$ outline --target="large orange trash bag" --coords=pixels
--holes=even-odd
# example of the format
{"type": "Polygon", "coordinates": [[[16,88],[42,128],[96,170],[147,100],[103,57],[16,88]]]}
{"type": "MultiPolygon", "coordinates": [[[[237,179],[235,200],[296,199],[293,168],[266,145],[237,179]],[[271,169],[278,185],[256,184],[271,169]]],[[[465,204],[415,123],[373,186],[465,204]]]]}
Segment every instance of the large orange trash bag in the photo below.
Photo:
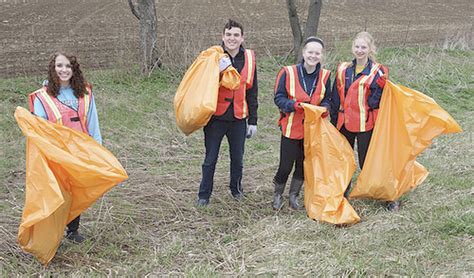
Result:
{"type": "Polygon", "coordinates": [[[390,201],[398,200],[400,196],[421,184],[428,175],[428,171],[416,161],[416,157],[429,146],[434,138],[442,134],[461,132],[461,128],[452,117],[431,98],[415,90],[388,81],[385,86],[378,116],[364,166],[358,178],[357,183],[350,195],[355,198],[369,198],[390,201]]]}
{"type": "Polygon", "coordinates": [[[64,235],[65,226],[85,210],[98,198],[118,183],[128,178],[127,174],[117,159],[106,149],[95,141],[92,137],[59,124],[52,123],[33,115],[26,109],[17,106],[15,117],[18,124],[26,138],[26,178],[25,203],[18,235],[18,242],[23,250],[32,254],[43,264],[47,264],[54,256],[64,235]]]}
{"type": "Polygon", "coordinates": [[[344,196],[343,195],[351,179],[356,167],[352,148],[344,137],[328,120],[321,117],[325,110],[324,108],[303,103],[305,116],[304,125],[304,176],[305,184],[304,189],[304,202],[307,213],[310,218],[336,224],[354,224],[360,221],[360,218],[344,196]]]}
{"type": "Polygon", "coordinates": [[[220,46],[213,46],[200,54],[187,71],[178,88],[174,100],[174,107],[177,125],[184,134],[188,135],[206,125],[216,110],[217,105],[218,91],[220,85],[230,89],[237,89],[240,85],[240,75],[234,67],[230,66],[220,76],[219,67],[219,60],[226,55],[220,46]]]}

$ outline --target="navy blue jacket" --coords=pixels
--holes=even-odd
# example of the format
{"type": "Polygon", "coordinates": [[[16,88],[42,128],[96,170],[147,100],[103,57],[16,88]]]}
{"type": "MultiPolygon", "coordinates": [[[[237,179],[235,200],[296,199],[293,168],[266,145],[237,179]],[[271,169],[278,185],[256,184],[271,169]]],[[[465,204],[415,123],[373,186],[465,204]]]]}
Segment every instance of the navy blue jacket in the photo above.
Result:
{"type": "MultiPolygon", "coordinates": [[[[363,75],[369,75],[373,63],[369,58],[368,64],[361,73],[355,75],[356,61],[354,58],[351,66],[346,69],[345,82],[345,89],[344,96],[346,96],[349,88],[353,82],[363,75]]],[[[368,98],[368,106],[372,109],[378,109],[383,89],[377,84],[377,80],[380,76],[384,74],[383,70],[381,68],[370,85],[370,90],[371,92],[368,98]]],[[[333,85],[331,101],[331,110],[330,108],[331,121],[335,126],[337,122],[338,113],[340,105],[340,100],[337,88],[336,80],[333,85]]],[[[338,78],[337,73],[336,74],[336,78],[338,78]]]]}
{"type": "MultiPolygon", "coordinates": [[[[288,93],[286,89],[286,72],[283,72],[278,83],[275,93],[274,100],[275,104],[277,105],[281,112],[290,113],[295,111],[294,105],[295,101],[288,98],[288,93]]],[[[301,62],[297,66],[297,70],[300,83],[302,88],[305,88],[304,81],[306,84],[307,92],[308,96],[314,92],[315,88],[311,88],[313,84],[317,84],[320,70],[320,64],[317,65],[316,70],[309,75],[301,62]],[[301,71],[303,74],[302,76],[301,71]]],[[[330,76],[325,84],[326,88],[326,92],[324,97],[319,106],[324,106],[330,110],[331,102],[331,87],[330,76]]]]}

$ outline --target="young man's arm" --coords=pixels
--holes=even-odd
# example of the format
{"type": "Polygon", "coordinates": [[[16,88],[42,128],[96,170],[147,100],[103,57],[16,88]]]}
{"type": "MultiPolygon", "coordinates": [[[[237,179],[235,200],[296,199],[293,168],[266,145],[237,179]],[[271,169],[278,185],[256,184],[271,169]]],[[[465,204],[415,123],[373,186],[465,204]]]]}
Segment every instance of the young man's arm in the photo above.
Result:
{"type": "Polygon", "coordinates": [[[252,88],[248,89],[246,92],[246,99],[249,111],[248,124],[251,125],[257,125],[258,113],[257,114],[258,106],[258,86],[257,69],[255,69],[255,71],[252,88]]]}

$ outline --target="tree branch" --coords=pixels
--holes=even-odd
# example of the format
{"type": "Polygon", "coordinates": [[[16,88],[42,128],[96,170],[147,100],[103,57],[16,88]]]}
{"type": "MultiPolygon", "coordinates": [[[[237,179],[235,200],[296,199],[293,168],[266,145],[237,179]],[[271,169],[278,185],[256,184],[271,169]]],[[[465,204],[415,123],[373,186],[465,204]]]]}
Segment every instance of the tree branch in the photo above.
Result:
{"type": "Polygon", "coordinates": [[[129,8],[130,6],[131,11],[135,17],[139,20],[140,20],[140,15],[136,9],[132,1],[133,0],[128,0],[129,8]]]}
{"type": "Polygon", "coordinates": [[[300,25],[296,6],[294,0],[287,0],[287,5],[289,17],[290,24],[292,31],[294,42],[295,57],[298,59],[298,55],[300,47],[302,40],[302,34],[300,25]]]}

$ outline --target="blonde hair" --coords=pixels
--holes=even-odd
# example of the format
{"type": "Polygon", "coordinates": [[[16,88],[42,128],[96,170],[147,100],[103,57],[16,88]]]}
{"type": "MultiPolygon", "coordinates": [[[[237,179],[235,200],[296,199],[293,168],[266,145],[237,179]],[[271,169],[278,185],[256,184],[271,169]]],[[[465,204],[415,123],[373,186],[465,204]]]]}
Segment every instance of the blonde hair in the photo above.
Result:
{"type": "Polygon", "coordinates": [[[363,32],[359,32],[355,37],[352,43],[353,47],[355,42],[358,39],[362,39],[367,43],[369,47],[369,51],[368,56],[371,61],[376,62],[376,51],[377,49],[375,45],[374,40],[371,34],[365,31],[361,31],[363,32]]]}

